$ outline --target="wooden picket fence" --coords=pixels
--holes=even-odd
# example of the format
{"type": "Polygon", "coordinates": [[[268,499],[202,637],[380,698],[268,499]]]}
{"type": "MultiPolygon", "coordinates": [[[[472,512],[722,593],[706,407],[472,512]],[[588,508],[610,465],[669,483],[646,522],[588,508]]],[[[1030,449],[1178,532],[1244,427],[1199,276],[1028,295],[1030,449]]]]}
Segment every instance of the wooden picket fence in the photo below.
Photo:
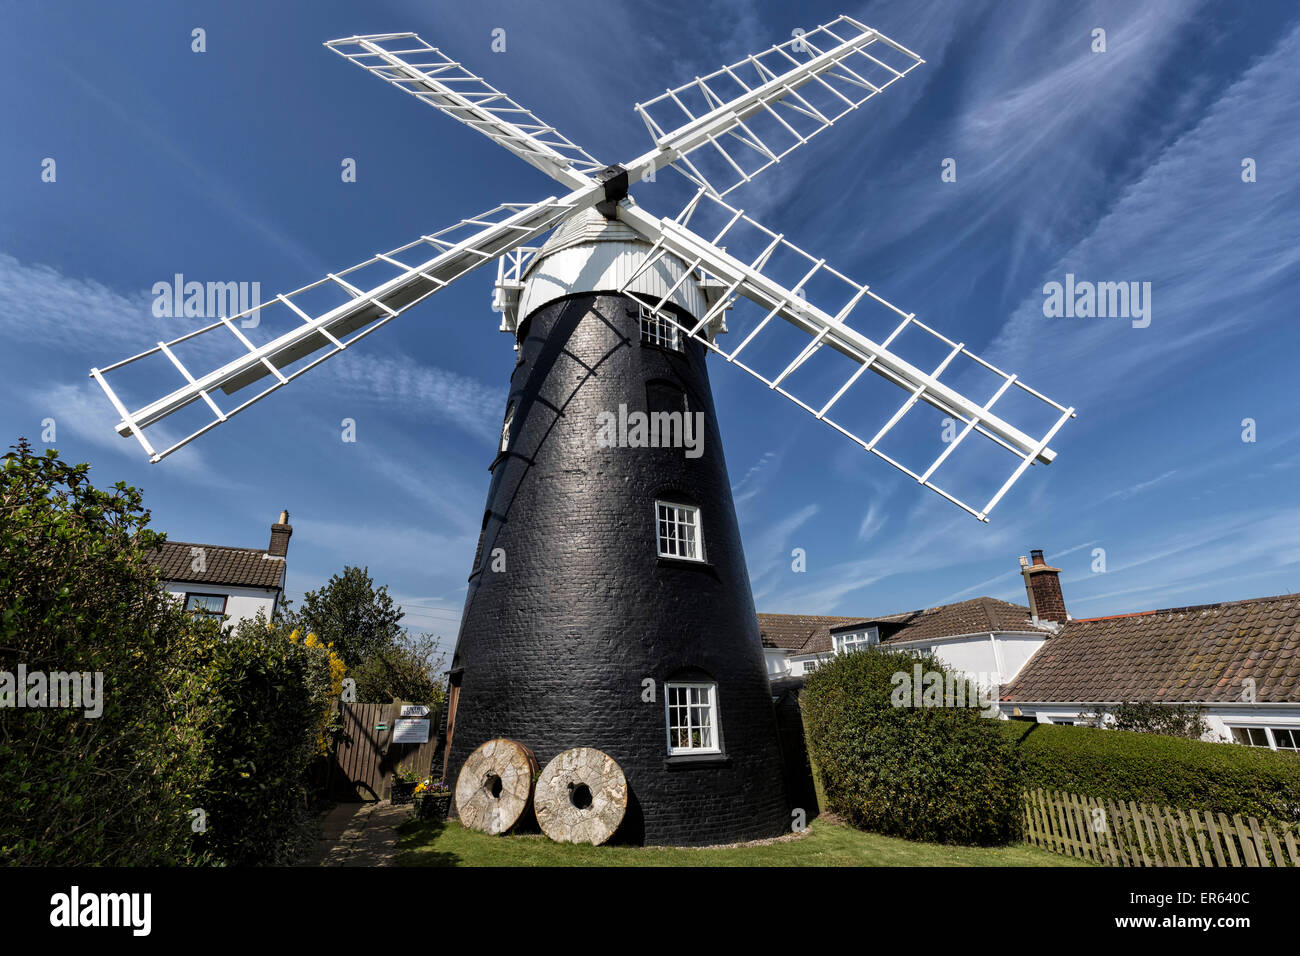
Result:
{"type": "Polygon", "coordinates": [[[1224,813],[1176,809],[1037,789],[1023,793],[1025,837],[1028,843],[1054,852],[1111,866],[1216,866],[1221,867],[1300,866],[1300,834],[1296,825],[1234,815],[1230,820],[1224,813]]]}

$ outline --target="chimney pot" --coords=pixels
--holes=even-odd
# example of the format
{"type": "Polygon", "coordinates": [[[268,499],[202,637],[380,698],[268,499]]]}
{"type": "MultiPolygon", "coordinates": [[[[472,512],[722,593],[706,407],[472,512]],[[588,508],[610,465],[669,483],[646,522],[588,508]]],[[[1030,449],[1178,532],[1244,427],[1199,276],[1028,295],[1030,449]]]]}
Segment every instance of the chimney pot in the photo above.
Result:
{"type": "Polygon", "coordinates": [[[1036,566],[1040,566],[1045,565],[1045,562],[1042,549],[1032,549],[1031,552],[1032,564],[1036,566]]]}

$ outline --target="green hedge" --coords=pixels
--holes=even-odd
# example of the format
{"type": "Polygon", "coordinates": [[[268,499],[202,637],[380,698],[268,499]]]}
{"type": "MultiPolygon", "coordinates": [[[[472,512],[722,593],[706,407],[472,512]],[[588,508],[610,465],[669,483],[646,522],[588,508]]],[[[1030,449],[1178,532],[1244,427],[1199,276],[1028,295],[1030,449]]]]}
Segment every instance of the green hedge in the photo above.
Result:
{"type": "Polygon", "coordinates": [[[819,773],[828,808],[858,828],[909,839],[952,844],[995,845],[1015,840],[1019,831],[1019,786],[1012,744],[998,732],[999,721],[980,716],[978,708],[955,706],[893,706],[894,675],[911,675],[917,663],[927,672],[946,672],[938,660],[906,653],[872,650],[838,657],[815,672],[806,683],[800,699],[812,761],[819,773]]]}
{"type": "Polygon", "coordinates": [[[1025,788],[1045,788],[1104,798],[1152,803],[1174,807],[1300,821],[1300,756],[1231,744],[1206,742],[1119,730],[1008,721],[997,725],[1018,755],[1025,788]]]}
{"type": "Polygon", "coordinates": [[[293,862],[313,847],[316,837],[315,822],[309,812],[308,769],[316,754],[322,713],[329,707],[332,686],[328,650],[310,646],[276,629],[268,629],[261,612],[256,619],[242,621],[233,632],[209,644],[190,664],[201,677],[204,718],[202,750],[208,772],[194,793],[195,807],[204,810],[207,827],[193,836],[194,853],[201,862],[222,865],[285,865],[293,862]]]}

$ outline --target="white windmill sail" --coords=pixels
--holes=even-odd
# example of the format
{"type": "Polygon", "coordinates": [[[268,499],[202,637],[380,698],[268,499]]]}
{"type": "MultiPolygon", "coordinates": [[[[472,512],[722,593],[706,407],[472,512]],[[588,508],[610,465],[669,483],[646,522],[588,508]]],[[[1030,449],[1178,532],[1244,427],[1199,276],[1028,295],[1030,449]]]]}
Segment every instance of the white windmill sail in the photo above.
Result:
{"type": "MultiPolygon", "coordinates": [[[[994,366],[876,294],[866,285],[857,283],[702,188],[675,219],[657,219],[635,205],[623,204],[617,209],[620,219],[654,245],[640,268],[649,269],[663,256],[675,256],[705,280],[724,288],[712,307],[688,326],[664,312],[664,317],[732,364],[739,367],[904,473],[983,521],[1026,469],[1036,462],[1050,463],[1057,455],[1048,445],[1057,432],[1075,413],[994,366]],[[1018,460],[1008,477],[982,506],[970,504],[936,482],[935,473],[971,434],[981,435],[1012,454],[1018,460]],[[920,401],[964,426],[926,467],[913,469],[886,452],[880,443],[920,401]],[[831,418],[830,413],[868,369],[907,392],[903,405],[867,438],[831,418]],[[825,347],[851,360],[852,374],[826,388],[816,401],[794,394],[787,381],[825,347]],[[801,331],[795,354],[768,374],[740,357],[765,335],[772,336],[772,319],[801,331]],[[1040,435],[1031,435],[1002,418],[992,407],[1013,388],[1051,411],[1051,422],[1040,435]],[[738,298],[743,297],[767,312],[739,341],[724,348],[709,333],[710,324],[738,298]],[[966,358],[991,374],[999,383],[989,398],[981,404],[940,379],[958,358],[966,358]],[[928,372],[902,357],[890,346],[907,331],[919,332],[943,346],[939,363],[928,372]],[[863,303],[872,303],[901,320],[879,344],[848,324],[863,303]],[[710,241],[687,226],[703,207],[712,207],[714,220],[723,224],[710,241]],[[787,285],[772,276],[779,257],[798,279],[787,285]],[[747,262],[736,257],[730,250],[742,247],[755,252],[747,262]]],[[[661,310],[665,297],[652,305],[661,310]]]]}
{"type": "Polygon", "coordinates": [[[604,168],[602,164],[532,113],[413,33],[356,36],[329,41],[325,46],[364,69],[485,135],[536,168],[574,188],[583,185],[588,175],[604,168]]]}
{"type": "Polygon", "coordinates": [[[643,174],[647,159],[657,167],[667,163],[720,198],[780,160],[925,62],[921,57],[877,31],[843,15],[835,20],[671,90],[635,107],[655,140],[656,151],[628,165],[635,179],[643,174]]]}
{"type": "MultiPolygon", "coordinates": [[[[314,282],[263,305],[216,321],[109,366],[90,370],[122,418],[115,430],[138,439],[153,462],[157,462],[380,327],[475,268],[491,262],[515,246],[539,236],[563,218],[600,200],[603,194],[599,186],[592,186],[583,194],[528,204],[505,204],[314,282]],[[183,384],[155,400],[130,411],[110,384],[107,375],[152,360],[156,366],[161,358],[174,381],[178,374],[183,384]],[[158,451],[145,433],[150,426],[201,399],[213,417],[196,431],[158,451]],[[285,307],[301,324],[261,345],[254,344],[242,321],[251,314],[279,306],[285,307]],[[194,351],[195,346],[233,346],[234,358],[206,371],[195,372],[177,355],[182,344],[194,351]],[[237,406],[222,408],[215,392],[231,394],[272,375],[272,384],[237,406]],[[327,286],[336,294],[328,307],[320,307],[320,297],[308,295],[327,286]],[[287,371],[294,363],[322,349],[329,350],[303,367],[287,371]],[[356,284],[364,274],[368,289],[356,284]]],[[[210,356],[212,349],[202,349],[198,354],[210,356]]]]}
{"type": "MultiPolygon", "coordinates": [[[[685,332],[925,486],[983,520],[1030,465],[1054,460],[1049,442],[1074,411],[1053,401],[804,251],[720,199],[924,63],[918,55],[860,22],[844,16],[636,106],[655,140],[653,149],[623,165],[604,166],[553,127],[413,33],[355,36],[326,43],[332,51],[479,132],[569,188],[567,195],[531,204],[506,204],[273,300],[290,313],[294,328],[256,344],[243,328],[242,312],[91,373],[122,417],[116,431],[136,437],[155,462],[326,360],[476,267],[498,259],[498,305],[507,313],[518,305],[529,242],[562,220],[595,206],[606,218],[616,216],[652,245],[638,270],[652,269],[667,254],[687,265],[654,308],[660,309],[684,282],[698,281],[709,305],[688,327],[665,315],[685,332]],[[970,505],[934,478],[975,434],[1016,458],[1012,472],[983,505],[970,505]],[[934,408],[962,427],[928,465],[912,467],[881,445],[919,407],[934,408]],[[671,164],[699,186],[697,195],[675,219],[657,219],[630,201],[626,187],[671,164]],[[862,389],[867,370],[905,391],[903,405],[867,438],[835,418],[862,389]],[[106,377],[150,361],[161,364],[181,384],[161,397],[130,410],[106,377]],[[193,405],[213,416],[188,435],[157,452],[144,431],[169,416],[193,405]],[[766,313],[733,346],[723,349],[716,341],[725,311],[742,299],[766,313]],[[814,385],[835,387],[820,399],[800,398],[794,386],[808,387],[808,370],[828,355],[840,356],[852,369],[843,380],[814,376],[814,385]],[[963,361],[991,375],[997,385],[986,400],[972,399],[954,384],[963,361]],[[797,335],[795,352],[770,372],[754,359],[782,333],[797,335]],[[900,322],[881,336],[849,324],[868,303],[900,322]],[[234,350],[234,358],[214,362],[203,348],[188,366],[178,352],[218,339],[234,350]],[[908,335],[941,350],[928,372],[925,360],[905,357],[899,346],[908,335]],[[272,376],[272,383],[234,408],[225,408],[216,400],[272,376]],[[1003,410],[1023,398],[1034,408],[1024,417],[1003,410]],[[721,217],[717,232],[700,224],[702,209],[721,217]],[[777,264],[794,261],[798,271],[786,277],[777,264]],[[337,299],[320,305],[319,291],[333,291],[337,299]]],[[[633,273],[623,289],[645,299],[633,273]]]]}

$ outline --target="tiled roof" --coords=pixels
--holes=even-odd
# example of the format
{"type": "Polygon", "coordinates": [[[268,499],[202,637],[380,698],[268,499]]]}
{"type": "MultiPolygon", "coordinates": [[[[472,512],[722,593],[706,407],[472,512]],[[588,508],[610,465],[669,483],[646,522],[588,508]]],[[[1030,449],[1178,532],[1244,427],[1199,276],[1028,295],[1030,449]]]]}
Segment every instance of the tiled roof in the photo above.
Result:
{"type": "Polygon", "coordinates": [[[265,550],[168,541],[150,555],[150,560],[159,566],[161,580],[189,583],[266,588],[280,588],[286,564],[282,559],[265,557],[265,550]],[[203,548],[204,568],[202,572],[193,570],[194,557],[191,548],[203,548]]]}
{"type": "Polygon", "coordinates": [[[857,620],[857,618],[830,616],[775,614],[758,613],[757,618],[763,646],[781,648],[798,652],[816,638],[823,643],[825,651],[830,649],[829,628],[857,620]]]}
{"type": "Polygon", "coordinates": [[[769,614],[757,614],[764,646],[785,648],[798,653],[829,653],[832,649],[831,632],[874,624],[879,625],[884,644],[995,632],[1016,632],[1045,633],[1045,629],[1034,625],[1028,608],[987,597],[980,597],[968,601],[931,608],[870,618],[769,614]]]}
{"type": "Polygon", "coordinates": [[[1002,700],[1024,702],[1241,702],[1245,678],[1254,678],[1257,702],[1300,702],[1300,593],[1281,596],[1067,622],[1060,634],[1047,640],[1002,693],[1002,700]]]}
{"type": "Polygon", "coordinates": [[[1030,612],[1027,607],[987,597],[980,597],[967,601],[881,618],[882,643],[887,644],[977,634],[1015,632],[1046,633],[1047,629],[1034,624],[1030,612]]]}

